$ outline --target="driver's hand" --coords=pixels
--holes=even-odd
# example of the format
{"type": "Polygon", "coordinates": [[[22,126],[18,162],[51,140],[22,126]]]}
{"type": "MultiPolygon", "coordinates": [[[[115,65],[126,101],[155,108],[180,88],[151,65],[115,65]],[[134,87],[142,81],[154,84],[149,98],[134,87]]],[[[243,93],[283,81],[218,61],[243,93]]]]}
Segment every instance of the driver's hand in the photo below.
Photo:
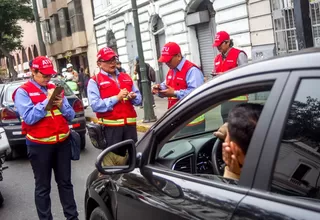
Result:
{"type": "Polygon", "coordinates": [[[226,123],[222,125],[218,130],[218,131],[213,133],[215,136],[222,140],[225,140],[227,133],[227,131],[228,123],[226,123]]]}
{"type": "Polygon", "coordinates": [[[232,153],[231,149],[229,145],[229,143],[226,143],[226,142],[222,144],[222,158],[226,165],[226,166],[230,166],[231,164],[231,162],[232,158],[231,160],[232,153]]]}
{"type": "Polygon", "coordinates": [[[237,157],[239,154],[240,156],[239,148],[235,146],[236,145],[232,142],[230,142],[231,154],[231,161],[230,159],[228,167],[231,172],[237,175],[240,175],[241,173],[241,166],[239,161],[237,157]]]}

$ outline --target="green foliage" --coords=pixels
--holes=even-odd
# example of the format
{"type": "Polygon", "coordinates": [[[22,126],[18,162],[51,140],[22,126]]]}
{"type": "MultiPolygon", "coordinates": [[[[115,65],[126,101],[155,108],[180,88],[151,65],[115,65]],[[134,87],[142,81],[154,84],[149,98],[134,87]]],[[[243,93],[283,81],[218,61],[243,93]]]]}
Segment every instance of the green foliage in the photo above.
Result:
{"type": "Polygon", "coordinates": [[[21,48],[21,37],[23,36],[22,29],[18,24],[18,20],[23,20],[29,22],[33,22],[34,20],[33,9],[32,9],[30,0],[0,0],[0,56],[8,56],[5,53],[13,51],[13,50],[21,48]]]}

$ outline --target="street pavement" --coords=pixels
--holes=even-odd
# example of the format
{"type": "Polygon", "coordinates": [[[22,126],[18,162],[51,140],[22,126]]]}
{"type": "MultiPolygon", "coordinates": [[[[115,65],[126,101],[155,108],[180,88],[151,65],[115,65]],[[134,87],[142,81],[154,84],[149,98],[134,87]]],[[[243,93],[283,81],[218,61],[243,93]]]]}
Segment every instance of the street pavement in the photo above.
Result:
{"type": "MultiPolygon", "coordinates": [[[[5,165],[9,166],[9,169],[4,170],[4,180],[0,182],[0,190],[4,198],[4,203],[2,207],[0,207],[0,220],[34,220],[38,219],[34,202],[34,181],[32,169],[29,162],[25,156],[12,161],[6,161],[5,165]]],[[[84,204],[85,186],[87,177],[94,169],[94,164],[98,155],[101,151],[93,147],[87,135],[86,149],[81,152],[81,160],[72,162],[72,180],[74,187],[75,199],[78,207],[79,217],[80,220],[84,220],[84,204]]],[[[54,178],[54,173],[52,176],[52,183],[51,198],[53,218],[57,220],[65,219],[63,213],[59,198],[57,187],[54,178]]],[[[139,140],[143,135],[143,133],[138,133],[139,140]]]]}

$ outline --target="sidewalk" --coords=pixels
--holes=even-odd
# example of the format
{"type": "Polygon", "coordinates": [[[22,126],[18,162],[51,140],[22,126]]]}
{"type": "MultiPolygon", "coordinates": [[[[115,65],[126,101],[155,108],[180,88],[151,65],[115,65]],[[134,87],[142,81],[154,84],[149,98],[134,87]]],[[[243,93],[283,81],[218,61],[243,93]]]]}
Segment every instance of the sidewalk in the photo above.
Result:
{"type": "MultiPolygon", "coordinates": [[[[143,124],[144,113],[144,109],[139,107],[135,107],[135,109],[137,113],[137,131],[140,132],[144,132],[144,133],[156,122],[144,123],[143,124]]],[[[158,96],[154,96],[155,100],[156,107],[154,108],[154,112],[157,118],[158,119],[162,117],[167,110],[167,99],[165,98],[159,98],[158,96]]],[[[96,123],[97,121],[96,115],[95,114],[92,110],[90,106],[85,110],[85,113],[86,121],[96,123]]]]}

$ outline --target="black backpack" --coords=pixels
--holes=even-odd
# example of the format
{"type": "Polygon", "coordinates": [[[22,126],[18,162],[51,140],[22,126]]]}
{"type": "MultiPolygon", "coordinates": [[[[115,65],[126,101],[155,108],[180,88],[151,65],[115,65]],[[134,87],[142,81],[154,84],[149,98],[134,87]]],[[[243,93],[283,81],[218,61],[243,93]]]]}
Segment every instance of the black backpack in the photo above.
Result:
{"type": "Polygon", "coordinates": [[[107,145],[107,141],[106,141],[104,133],[104,129],[105,129],[103,125],[98,124],[94,123],[89,123],[86,125],[88,132],[89,136],[92,144],[95,148],[103,150],[106,149],[107,145]]]}
{"type": "Polygon", "coordinates": [[[151,82],[155,82],[156,80],[156,74],[154,69],[148,64],[146,64],[146,65],[148,69],[148,77],[151,82]]]}

